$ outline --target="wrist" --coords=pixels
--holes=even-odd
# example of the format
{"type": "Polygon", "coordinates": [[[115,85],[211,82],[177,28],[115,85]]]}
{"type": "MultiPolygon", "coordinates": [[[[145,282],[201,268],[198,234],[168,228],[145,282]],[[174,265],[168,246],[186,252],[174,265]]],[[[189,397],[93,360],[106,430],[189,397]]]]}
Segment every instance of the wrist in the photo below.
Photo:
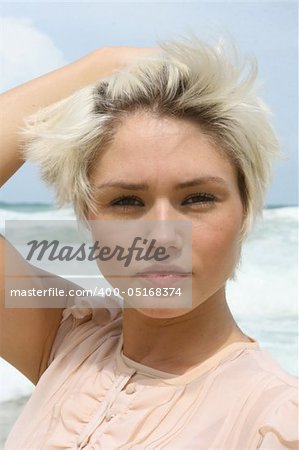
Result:
{"type": "Polygon", "coordinates": [[[111,75],[120,69],[124,66],[124,62],[122,60],[119,49],[118,47],[101,47],[91,52],[85,57],[88,71],[91,77],[95,81],[104,78],[111,75]]]}

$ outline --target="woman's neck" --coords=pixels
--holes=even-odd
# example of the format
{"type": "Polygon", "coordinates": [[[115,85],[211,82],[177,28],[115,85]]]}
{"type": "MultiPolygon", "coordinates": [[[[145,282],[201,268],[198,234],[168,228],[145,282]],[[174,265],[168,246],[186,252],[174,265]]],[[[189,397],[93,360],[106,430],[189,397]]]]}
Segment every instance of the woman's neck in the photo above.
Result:
{"type": "Polygon", "coordinates": [[[123,351],[124,355],[135,361],[158,370],[180,375],[203,362],[222,348],[234,342],[251,340],[239,329],[231,313],[226,301],[224,287],[203,303],[183,315],[172,318],[161,318],[151,317],[134,308],[124,308],[123,321],[123,351]]]}

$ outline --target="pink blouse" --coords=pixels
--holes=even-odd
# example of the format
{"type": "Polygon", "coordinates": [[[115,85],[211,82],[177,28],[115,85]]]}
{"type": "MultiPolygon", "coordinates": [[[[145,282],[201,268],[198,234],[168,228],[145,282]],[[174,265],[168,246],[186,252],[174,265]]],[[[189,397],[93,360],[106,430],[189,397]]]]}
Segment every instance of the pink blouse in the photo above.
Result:
{"type": "Polygon", "coordinates": [[[120,307],[93,309],[88,303],[86,308],[71,307],[64,310],[62,321],[53,346],[48,367],[40,379],[31,397],[8,437],[5,450],[52,450],[57,449],[120,450],[161,450],[213,450],[298,449],[298,380],[280,367],[268,351],[261,348],[257,341],[233,343],[222,349],[202,363],[181,375],[174,375],[157,370],[136,362],[125,356],[122,351],[122,311],[120,307]]]}

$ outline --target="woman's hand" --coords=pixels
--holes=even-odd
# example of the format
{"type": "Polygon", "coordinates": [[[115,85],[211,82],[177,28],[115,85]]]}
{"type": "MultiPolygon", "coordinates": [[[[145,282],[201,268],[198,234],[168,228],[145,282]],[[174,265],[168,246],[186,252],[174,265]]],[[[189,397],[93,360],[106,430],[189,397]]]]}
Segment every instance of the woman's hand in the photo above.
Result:
{"type": "Polygon", "coordinates": [[[115,63],[120,68],[129,65],[135,59],[141,57],[150,55],[155,53],[159,51],[159,48],[155,47],[149,48],[125,47],[107,47],[106,50],[108,52],[114,53],[115,63]]]}

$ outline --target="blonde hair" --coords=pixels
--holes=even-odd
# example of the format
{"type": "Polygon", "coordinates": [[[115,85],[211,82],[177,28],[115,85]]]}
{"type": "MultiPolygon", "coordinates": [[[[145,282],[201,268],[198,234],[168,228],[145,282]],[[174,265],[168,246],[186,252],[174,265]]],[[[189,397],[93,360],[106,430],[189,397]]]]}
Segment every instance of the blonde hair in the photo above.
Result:
{"type": "Polygon", "coordinates": [[[128,114],[138,111],[149,111],[154,114],[195,120],[201,128],[231,159],[237,168],[239,188],[246,216],[242,231],[243,238],[252,227],[255,219],[262,212],[265,193],[270,181],[273,157],[279,155],[278,141],[269,120],[269,110],[256,93],[257,65],[255,59],[242,62],[235,44],[220,40],[215,46],[202,41],[193,35],[179,40],[159,42],[160,51],[137,59],[128,66],[93,85],[88,86],[69,97],[38,112],[27,119],[25,127],[21,132],[24,142],[23,150],[25,158],[40,165],[43,180],[55,187],[58,206],[72,201],[77,218],[85,220],[87,210],[94,210],[93,193],[89,177],[90,170],[99,152],[112,141],[117,127],[128,114]]]}

